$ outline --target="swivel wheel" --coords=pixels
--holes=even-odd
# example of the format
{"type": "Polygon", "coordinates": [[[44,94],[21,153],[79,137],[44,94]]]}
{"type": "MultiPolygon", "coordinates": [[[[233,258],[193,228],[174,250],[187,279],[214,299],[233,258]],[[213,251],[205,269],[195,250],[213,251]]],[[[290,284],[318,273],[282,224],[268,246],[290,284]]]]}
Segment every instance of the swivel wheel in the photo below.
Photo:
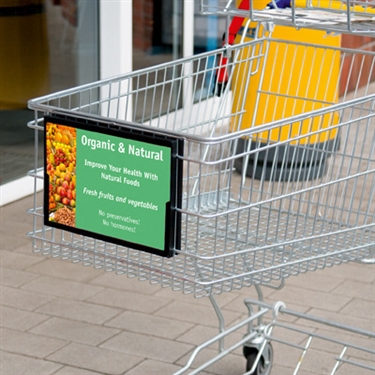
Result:
{"type": "MultiPolygon", "coordinates": [[[[268,375],[270,374],[273,358],[273,349],[271,344],[267,343],[265,348],[254,370],[249,375],[268,375]]],[[[256,361],[259,351],[256,347],[244,347],[244,355],[246,359],[246,372],[250,371],[256,361]]]]}

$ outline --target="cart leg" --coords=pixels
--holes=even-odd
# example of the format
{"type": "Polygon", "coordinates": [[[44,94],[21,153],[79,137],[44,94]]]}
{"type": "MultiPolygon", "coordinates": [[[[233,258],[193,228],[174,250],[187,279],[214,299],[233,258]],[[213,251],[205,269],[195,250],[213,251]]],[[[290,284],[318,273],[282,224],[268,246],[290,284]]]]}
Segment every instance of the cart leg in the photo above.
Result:
{"type": "Polygon", "coordinates": [[[258,284],[255,284],[255,288],[257,292],[258,295],[258,299],[260,302],[264,302],[264,298],[262,290],[258,284]]]}
{"type": "MultiPolygon", "coordinates": [[[[257,324],[252,320],[249,322],[247,335],[254,333],[257,335],[251,340],[244,343],[243,349],[243,353],[246,360],[246,375],[269,375],[270,373],[273,360],[273,348],[270,342],[265,337],[265,333],[266,327],[263,323],[263,316],[261,315],[257,320],[257,324]]],[[[254,285],[258,295],[258,301],[263,303],[264,297],[261,287],[258,285],[254,285]]],[[[250,316],[254,315],[253,305],[245,300],[244,302],[248,310],[250,316]]],[[[257,308],[261,309],[260,304],[257,308]]],[[[281,286],[276,288],[281,288],[281,286]]]]}
{"type": "MultiPolygon", "coordinates": [[[[221,333],[225,331],[225,324],[224,317],[222,313],[220,308],[217,303],[216,300],[213,295],[210,295],[209,298],[213,307],[218,318],[219,324],[219,332],[221,333]]],[[[224,349],[224,337],[219,340],[219,352],[222,352],[224,349]]]]}
{"type": "Polygon", "coordinates": [[[223,326],[224,320],[219,308],[215,300],[211,299],[212,302],[220,322],[221,330],[219,334],[196,347],[192,353],[185,366],[172,375],[182,375],[189,371],[189,375],[197,375],[210,366],[242,346],[257,335],[254,331],[250,336],[246,335],[240,340],[229,348],[223,349],[214,357],[203,364],[199,367],[191,371],[190,368],[198,354],[204,349],[217,342],[222,343],[225,336],[227,336],[235,332],[244,327],[248,326],[250,320],[257,320],[260,316],[265,314],[269,309],[265,308],[260,310],[238,323],[226,329],[223,326]]]}

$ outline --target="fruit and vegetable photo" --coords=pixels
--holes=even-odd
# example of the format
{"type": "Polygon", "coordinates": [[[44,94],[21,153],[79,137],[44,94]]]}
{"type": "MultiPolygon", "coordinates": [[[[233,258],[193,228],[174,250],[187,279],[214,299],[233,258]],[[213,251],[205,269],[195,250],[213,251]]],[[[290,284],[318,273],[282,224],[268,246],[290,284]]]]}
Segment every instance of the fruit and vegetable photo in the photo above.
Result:
{"type": "Polygon", "coordinates": [[[71,127],[55,124],[48,122],[46,125],[46,170],[49,180],[49,199],[48,204],[49,220],[68,226],[75,226],[76,208],[76,129],[71,127]]]}

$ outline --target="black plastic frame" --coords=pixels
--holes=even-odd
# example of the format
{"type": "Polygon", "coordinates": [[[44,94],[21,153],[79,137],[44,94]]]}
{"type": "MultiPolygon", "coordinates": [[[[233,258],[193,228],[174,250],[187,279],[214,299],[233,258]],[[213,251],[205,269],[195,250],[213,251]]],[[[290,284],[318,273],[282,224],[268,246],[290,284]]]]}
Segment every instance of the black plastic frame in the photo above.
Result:
{"type": "Polygon", "coordinates": [[[61,115],[49,115],[44,117],[44,129],[47,123],[51,123],[105,134],[124,139],[128,139],[171,148],[171,157],[170,199],[167,203],[165,219],[164,251],[147,246],[127,241],[122,239],[104,235],[94,232],[54,222],[49,220],[49,176],[47,172],[46,133],[44,137],[44,204],[43,210],[44,218],[44,225],[86,236],[134,249],[143,251],[165,257],[171,257],[175,255],[175,249],[181,249],[181,214],[178,210],[182,205],[183,156],[184,142],[183,138],[178,138],[166,135],[157,134],[136,129],[129,122],[129,128],[125,125],[121,124],[99,122],[66,116],[61,115]]]}

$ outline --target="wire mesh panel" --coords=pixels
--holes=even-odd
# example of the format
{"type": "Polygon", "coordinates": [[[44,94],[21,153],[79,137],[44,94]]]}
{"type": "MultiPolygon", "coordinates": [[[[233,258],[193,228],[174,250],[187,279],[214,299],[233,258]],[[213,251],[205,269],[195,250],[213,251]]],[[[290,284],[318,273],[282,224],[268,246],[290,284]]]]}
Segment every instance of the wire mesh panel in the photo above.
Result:
{"type": "MultiPolygon", "coordinates": [[[[43,224],[42,198],[36,191],[34,206],[30,211],[34,217],[34,225],[30,234],[35,252],[117,272],[199,296],[215,294],[256,284],[269,284],[276,280],[354,260],[369,261],[374,256],[375,230],[375,99],[373,79],[375,75],[375,57],[371,52],[333,48],[264,38],[250,42],[180,60],[32,100],[29,105],[36,113],[36,117],[52,114],[61,118],[74,118],[109,128],[175,137],[184,140],[184,150],[178,157],[183,165],[182,202],[179,207],[181,246],[175,248],[173,257],[165,258],[43,224]],[[266,75],[268,67],[287,50],[293,52],[281,68],[285,74],[271,80],[266,75]],[[225,67],[229,82],[218,97],[217,70],[223,53],[229,57],[225,67]],[[297,51],[308,51],[313,58],[301,59],[297,51]],[[330,96],[321,96],[320,86],[330,88],[330,96]],[[305,84],[297,86],[292,82],[300,81],[301,70],[305,76],[305,84]],[[324,61],[325,71],[315,68],[313,63],[324,61]],[[249,95],[255,98],[249,104],[249,95]]],[[[36,120],[32,125],[37,137],[43,137],[44,125],[36,120]]],[[[38,165],[29,173],[37,179],[43,178],[43,167],[38,165]]]]}
{"type": "Polygon", "coordinates": [[[373,36],[375,32],[374,24],[375,20],[375,4],[373,0],[300,0],[293,1],[287,0],[273,0],[260,2],[256,2],[247,0],[197,0],[199,4],[200,13],[207,15],[214,15],[234,17],[234,16],[246,18],[256,22],[271,22],[276,25],[280,25],[289,26],[297,28],[320,29],[328,32],[349,33],[363,35],[373,36]]]}
{"type": "Polygon", "coordinates": [[[248,362],[248,370],[251,366],[267,369],[268,373],[302,374],[307,373],[333,374],[340,375],[352,373],[361,374],[372,374],[375,370],[374,363],[375,353],[373,343],[375,336],[373,332],[358,328],[352,327],[317,316],[310,315],[288,309],[282,302],[277,302],[272,306],[256,301],[246,299],[245,303],[249,310],[250,316],[254,316],[259,310],[267,311],[262,318],[262,324],[253,323],[252,330],[258,333],[257,339],[260,343],[260,354],[258,359],[251,355],[254,347],[245,345],[244,352],[248,362]],[[275,365],[270,372],[273,359],[282,365],[275,365]],[[269,363],[263,363],[268,356],[269,363]]]}

